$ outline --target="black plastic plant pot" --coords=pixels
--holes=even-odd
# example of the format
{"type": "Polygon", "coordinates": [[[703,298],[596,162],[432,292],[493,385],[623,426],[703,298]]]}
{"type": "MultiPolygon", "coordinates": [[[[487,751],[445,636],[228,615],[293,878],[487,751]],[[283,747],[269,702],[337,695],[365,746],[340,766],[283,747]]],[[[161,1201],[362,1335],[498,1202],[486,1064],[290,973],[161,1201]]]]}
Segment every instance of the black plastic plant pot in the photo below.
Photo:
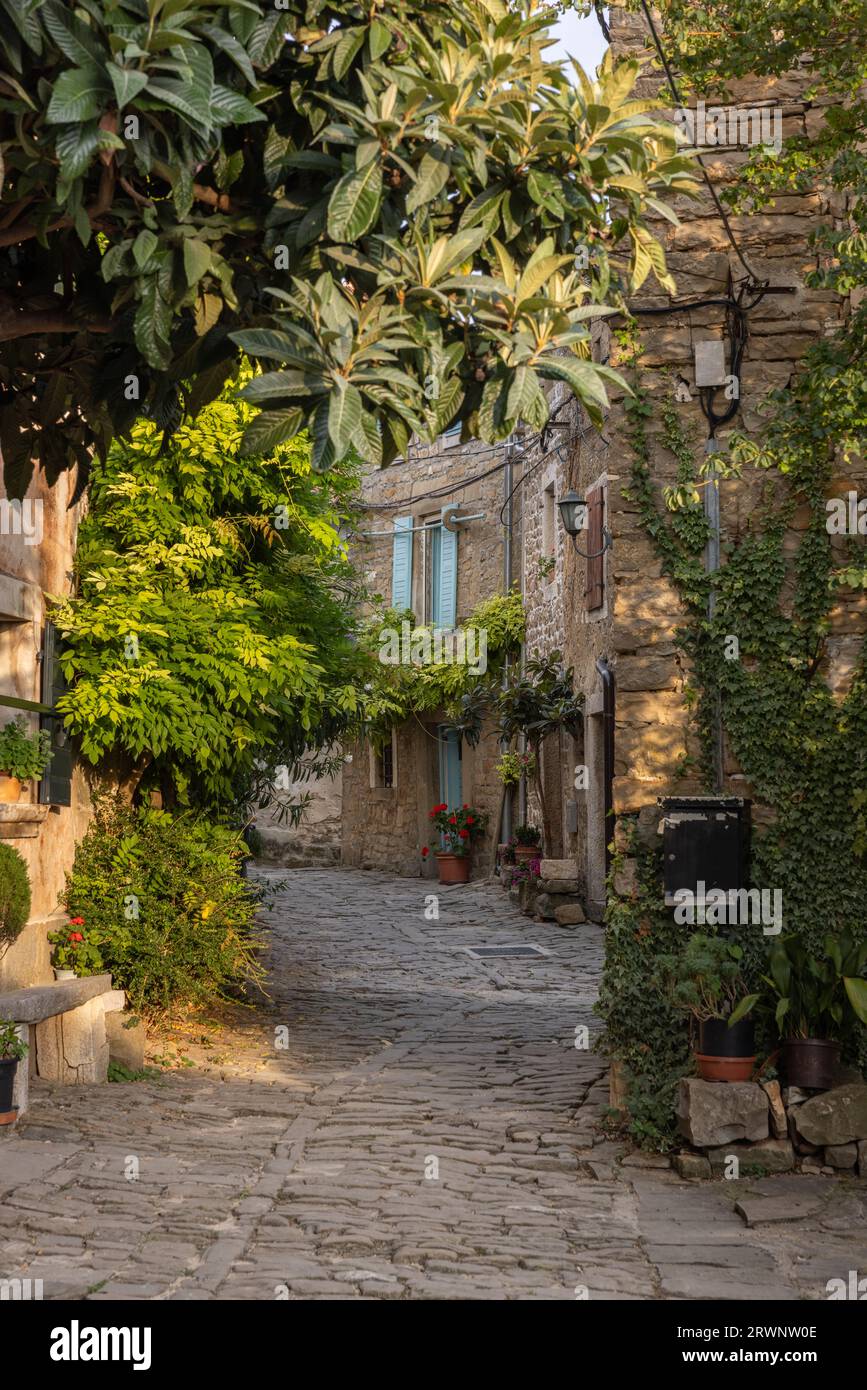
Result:
{"type": "Polygon", "coordinates": [[[820,1039],[785,1039],[782,1048],[782,1059],[784,1074],[789,1085],[804,1089],[827,1090],[834,1086],[840,1058],[840,1044],[820,1039]]]}
{"type": "Polygon", "coordinates": [[[13,1090],[18,1060],[13,1058],[0,1059],[0,1114],[5,1114],[13,1109],[13,1090]]]}
{"type": "Polygon", "coordinates": [[[751,1057],[755,1055],[754,1034],[754,1022],[746,1017],[730,1027],[725,1019],[712,1019],[700,1021],[700,1053],[710,1057],[751,1057]]]}

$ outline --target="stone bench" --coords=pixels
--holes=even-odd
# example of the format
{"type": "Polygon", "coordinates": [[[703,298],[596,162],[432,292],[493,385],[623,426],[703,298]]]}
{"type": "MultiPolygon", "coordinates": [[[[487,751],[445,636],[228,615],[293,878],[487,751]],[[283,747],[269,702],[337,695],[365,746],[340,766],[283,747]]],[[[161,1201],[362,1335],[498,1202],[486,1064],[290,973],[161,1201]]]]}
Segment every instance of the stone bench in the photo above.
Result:
{"type": "Polygon", "coordinates": [[[27,1108],[29,1077],[33,1075],[65,1084],[97,1083],[106,1081],[109,1061],[109,1042],[106,1025],[106,1014],[124,1010],[125,992],[113,989],[110,974],[100,974],[0,993],[0,1019],[13,1020],[20,1038],[28,1044],[29,1052],[17,1069],[13,1105],[21,1116],[27,1108]]]}

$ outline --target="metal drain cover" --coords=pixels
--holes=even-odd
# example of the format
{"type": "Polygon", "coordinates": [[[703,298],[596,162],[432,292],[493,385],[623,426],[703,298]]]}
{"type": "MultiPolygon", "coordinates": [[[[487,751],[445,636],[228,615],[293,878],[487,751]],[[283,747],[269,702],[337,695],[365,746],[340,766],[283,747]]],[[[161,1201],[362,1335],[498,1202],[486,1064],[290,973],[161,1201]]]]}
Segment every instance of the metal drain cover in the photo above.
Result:
{"type": "Polygon", "coordinates": [[[532,958],[546,956],[551,953],[546,949],[534,944],[520,945],[482,946],[463,948],[467,953],[476,958],[484,959],[497,958],[532,958]]]}

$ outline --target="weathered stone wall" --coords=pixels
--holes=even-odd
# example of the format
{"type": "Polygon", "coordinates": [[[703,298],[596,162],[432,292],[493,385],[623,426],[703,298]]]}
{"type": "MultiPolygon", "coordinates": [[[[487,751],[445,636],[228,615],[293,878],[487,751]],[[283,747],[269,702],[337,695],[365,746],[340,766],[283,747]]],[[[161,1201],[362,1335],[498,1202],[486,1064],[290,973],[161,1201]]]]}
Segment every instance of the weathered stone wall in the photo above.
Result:
{"type": "Polygon", "coordinates": [[[285,792],[285,798],[294,804],[308,797],[300,821],[296,826],[287,820],[281,822],[278,807],[272,806],[256,812],[253,822],[262,840],[261,858],[265,862],[291,868],[339,863],[340,854],[342,799],[342,769],[332,776],[302,780],[292,783],[285,792]]]}
{"type": "MultiPolygon", "coordinates": [[[[0,723],[5,724],[23,713],[3,703],[3,695],[39,702],[41,698],[40,652],[47,607],[45,595],[68,592],[80,506],[68,510],[72,479],[65,473],[51,489],[41,473],[37,473],[27,493],[27,501],[41,503],[41,539],[34,529],[31,545],[25,535],[12,533],[9,525],[0,537],[0,723]]],[[[32,899],[31,921],[17,940],[0,958],[0,988],[9,989],[53,980],[47,934],[57,923],[66,871],[71,867],[76,841],[85,831],[89,815],[88,787],[81,769],[75,769],[71,807],[35,808],[36,783],[24,787],[17,807],[0,806],[0,835],[24,857],[30,876],[32,899]]],[[[23,715],[32,732],[38,728],[38,715],[27,713],[23,715]]]]}
{"type": "MultiPolygon", "coordinates": [[[[614,544],[607,558],[607,604],[598,621],[585,614],[567,626],[566,649],[592,710],[598,699],[597,656],[607,656],[616,677],[615,812],[636,812],[653,805],[660,794],[689,794],[700,789],[695,777],[677,775],[682,756],[698,752],[683,694],[687,674],[672,638],[683,615],[677,592],[663,575],[655,549],[639,522],[637,505],[622,496],[632,466],[627,423],[621,402],[614,396],[602,439],[585,436],[575,447],[573,473],[578,491],[607,474],[609,518],[614,544]]],[[[757,276],[794,293],[766,297],[749,317],[750,336],[740,374],[740,407],[735,417],[717,432],[721,442],[736,428],[758,435],[762,429],[761,402],[771,389],[787,384],[812,340],[835,329],[848,307],[832,294],[805,288],[804,275],[816,263],[807,243],[818,217],[840,217],[834,198],[816,191],[805,197],[783,197],[761,215],[729,217],[734,236],[757,276]]],[[[677,404],[680,421],[694,433],[696,456],[701,457],[708,432],[694,380],[694,343],[724,336],[724,309],[713,306],[641,319],[642,362],[641,381],[655,405],[685,383],[691,399],[677,404]]],[[[706,186],[696,199],[676,198],[680,227],[658,223],[679,297],[727,294],[730,274],[737,280],[744,276],[706,186]]],[[[733,100],[746,106],[781,103],[783,136],[811,130],[820,117],[817,102],[805,99],[808,78],[803,73],[774,80],[745,80],[733,86],[733,100]]],[[[844,689],[866,627],[864,598],[842,598],[833,616],[828,676],[835,688],[844,689]]],[[[755,512],[768,476],[751,469],[742,479],[720,483],[721,545],[741,539],[755,512]]],[[[612,44],[616,55],[647,56],[649,41],[642,17],[611,7],[612,44]]],[[[662,488],[676,482],[677,462],[664,443],[657,407],[649,424],[652,482],[661,500],[662,488]]],[[[748,156],[745,149],[715,149],[705,162],[718,189],[733,182],[748,156]]],[[[581,614],[582,562],[566,556],[566,611],[581,614]]],[[[747,796],[752,791],[726,748],[723,792],[747,796]]],[[[644,307],[665,307],[670,299],[650,280],[635,302],[644,307]]],[[[595,355],[618,366],[616,350],[607,330],[602,330],[595,355]]],[[[640,94],[655,94],[661,82],[650,70],[638,85],[640,94]]],[[[790,550],[797,546],[797,529],[807,525],[806,514],[794,518],[790,550]]],[[[835,496],[858,483],[851,473],[835,485],[835,496]]],[[[587,804],[595,796],[593,766],[587,804]]]]}

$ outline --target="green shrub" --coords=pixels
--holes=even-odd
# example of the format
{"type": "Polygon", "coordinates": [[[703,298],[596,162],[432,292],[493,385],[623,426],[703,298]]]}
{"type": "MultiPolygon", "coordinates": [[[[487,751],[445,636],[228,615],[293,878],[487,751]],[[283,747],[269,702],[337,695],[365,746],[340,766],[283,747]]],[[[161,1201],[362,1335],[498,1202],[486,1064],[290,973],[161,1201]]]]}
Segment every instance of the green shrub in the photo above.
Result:
{"type": "Polygon", "coordinates": [[[50,735],[46,730],[39,731],[32,736],[28,734],[25,720],[21,716],[8,722],[0,732],[0,772],[23,781],[41,777],[49,760],[51,743],[50,735]]]}
{"type": "Polygon", "coordinates": [[[66,902],[71,915],[83,917],[101,956],[102,968],[112,973],[116,987],[126,990],[131,1007],[149,1015],[174,1014],[189,1006],[212,1004],[217,999],[240,998],[264,976],[257,956],[261,945],[255,933],[256,897],[241,875],[246,849],[237,833],[190,813],[176,816],[147,807],[134,809],[107,798],[97,799],[93,822],[77,849],[73,868],[67,879],[66,902]]]}
{"type": "Polygon", "coordinates": [[[0,945],[14,941],[20,933],[29,918],[31,906],[31,897],[28,873],[24,858],[12,847],[0,842],[0,945]]]}

